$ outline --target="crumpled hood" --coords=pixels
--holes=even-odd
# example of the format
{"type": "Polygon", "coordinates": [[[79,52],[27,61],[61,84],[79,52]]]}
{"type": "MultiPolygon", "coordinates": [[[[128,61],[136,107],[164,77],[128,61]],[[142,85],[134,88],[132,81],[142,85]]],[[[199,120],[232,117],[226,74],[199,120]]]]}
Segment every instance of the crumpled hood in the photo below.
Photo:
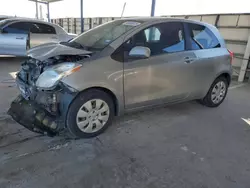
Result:
{"type": "Polygon", "coordinates": [[[71,47],[63,45],[59,43],[46,43],[48,44],[43,44],[36,47],[30,49],[27,53],[28,56],[38,60],[43,61],[49,58],[60,55],[87,55],[92,53],[92,52],[84,50],[71,47]]]}

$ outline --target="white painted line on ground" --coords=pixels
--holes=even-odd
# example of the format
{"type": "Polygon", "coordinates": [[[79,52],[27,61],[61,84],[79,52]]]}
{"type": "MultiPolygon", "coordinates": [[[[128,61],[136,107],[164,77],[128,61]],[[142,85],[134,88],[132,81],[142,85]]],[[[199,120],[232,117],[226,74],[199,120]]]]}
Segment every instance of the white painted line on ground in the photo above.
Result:
{"type": "Polygon", "coordinates": [[[11,78],[14,78],[15,80],[17,72],[12,72],[8,73],[13,77],[11,78]]]}
{"type": "Polygon", "coordinates": [[[241,84],[235,85],[228,88],[229,90],[234,89],[245,86],[246,84],[247,86],[247,83],[243,83],[241,84]]]}
{"type": "Polygon", "coordinates": [[[244,121],[250,126],[250,119],[240,118],[244,121]]]}

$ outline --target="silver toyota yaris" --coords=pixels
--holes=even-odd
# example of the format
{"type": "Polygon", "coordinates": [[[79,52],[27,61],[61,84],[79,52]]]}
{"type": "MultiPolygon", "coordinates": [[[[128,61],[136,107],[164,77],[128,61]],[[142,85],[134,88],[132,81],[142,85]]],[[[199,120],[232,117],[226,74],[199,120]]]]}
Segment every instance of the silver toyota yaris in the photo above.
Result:
{"type": "Polygon", "coordinates": [[[22,64],[21,70],[17,75],[16,81],[21,94],[13,101],[8,113],[19,123],[32,131],[50,135],[66,134],[75,137],[91,137],[99,135],[110,125],[114,116],[122,115],[127,112],[165,104],[181,102],[198,99],[204,105],[211,107],[217,107],[222,103],[226,96],[231,77],[231,62],[234,55],[226,49],[224,41],[216,28],[208,24],[195,21],[167,18],[137,18],[117,20],[107,23],[82,34],[69,42],[45,44],[31,49],[28,54],[29,59],[22,64]]]}

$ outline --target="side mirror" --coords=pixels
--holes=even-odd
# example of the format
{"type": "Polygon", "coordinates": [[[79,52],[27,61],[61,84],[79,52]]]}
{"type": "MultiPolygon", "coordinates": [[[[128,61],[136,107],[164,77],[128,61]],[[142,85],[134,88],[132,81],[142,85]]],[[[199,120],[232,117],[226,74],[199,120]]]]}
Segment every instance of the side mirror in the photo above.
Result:
{"type": "Polygon", "coordinates": [[[135,59],[140,59],[149,58],[151,54],[151,50],[149,48],[140,46],[135,46],[137,47],[132,48],[130,52],[129,53],[129,57],[135,59]]]}

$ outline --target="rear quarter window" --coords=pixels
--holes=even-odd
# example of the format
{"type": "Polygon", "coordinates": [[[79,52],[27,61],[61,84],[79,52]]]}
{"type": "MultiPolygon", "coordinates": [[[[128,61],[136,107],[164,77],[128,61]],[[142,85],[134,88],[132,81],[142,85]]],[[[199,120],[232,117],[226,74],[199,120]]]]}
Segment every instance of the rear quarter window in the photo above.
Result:
{"type": "Polygon", "coordinates": [[[38,31],[34,33],[47,34],[56,34],[56,31],[54,27],[52,26],[40,23],[33,23],[35,29],[36,27],[38,31]]]}
{"type": "Polygon", "coordinates": [[[221,46],[218,39],[217,38],[210,29],[202,25],[189,23],[189,25],[188,23],[190,31],[191,39],[191,45],[193,50],[202,49],[206,49],[217,48],[221,47],[221,46]]]}

